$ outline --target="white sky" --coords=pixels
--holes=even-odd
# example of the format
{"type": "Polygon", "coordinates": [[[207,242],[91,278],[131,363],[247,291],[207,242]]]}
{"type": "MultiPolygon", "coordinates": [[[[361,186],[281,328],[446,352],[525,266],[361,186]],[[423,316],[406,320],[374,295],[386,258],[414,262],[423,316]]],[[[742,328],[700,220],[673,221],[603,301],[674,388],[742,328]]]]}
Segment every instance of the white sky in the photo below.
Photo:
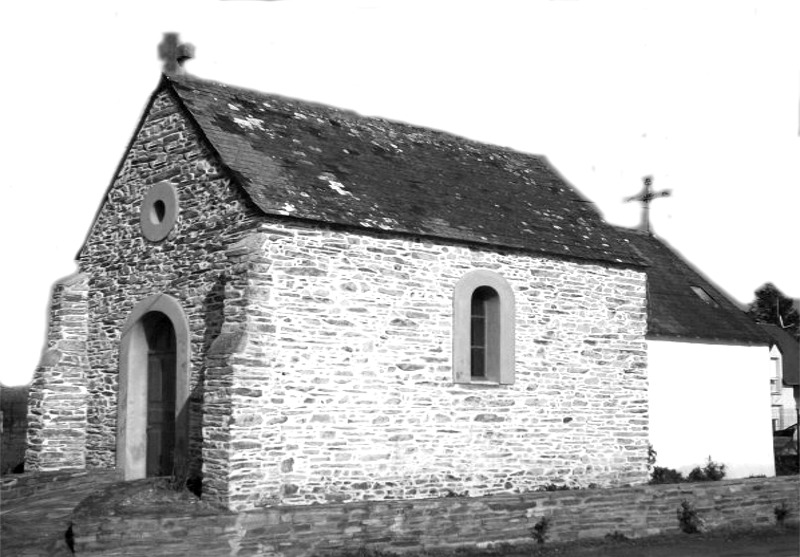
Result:
{"type": "Polygon", "coordinates": [[[43,347],[51,283],[77,270],[73,261],[159,76],[161,64],[155,53],[164,31],[176,31],[196,48],[196,59],[186,64],[190,74],[430,127],[548,157],[565,178],[596,203],[609,222],[633,227],[639,220],[638,204],[623,204],[621,199],[640,191],[642,175],[653,174],[656,189],[671,189],[674,196],[655,201],[651,214],[654,230],[739,302],[750,302],[757,287],[770,280],[790,296],[800,297],[800,262],[797,248],[800,195],[800,32],[800,3],[793,1],[628,2],[563,0],[455,0],[109,1],[97,2],[5,2],[0,10],[3,114],[0,136],[5,163],[1,182],[3,251],[0,383],[17,384],[29,380],[43,347]]]}

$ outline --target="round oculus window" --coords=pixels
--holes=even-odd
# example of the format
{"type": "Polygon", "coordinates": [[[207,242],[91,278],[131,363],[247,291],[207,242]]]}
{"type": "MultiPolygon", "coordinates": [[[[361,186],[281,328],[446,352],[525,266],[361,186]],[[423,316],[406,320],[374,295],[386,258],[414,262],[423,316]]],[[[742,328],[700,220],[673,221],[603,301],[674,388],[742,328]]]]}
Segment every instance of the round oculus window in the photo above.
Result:
{"type": "Polygon", "coordinates": [[[174,227],[177,219],[178,207],[178,201],[176,189],[173,185],[162,182],[151,187],[146,194],[142,202],[140,220],[142,231],[145,238],[151,241],[162,241],[174,227]]]}

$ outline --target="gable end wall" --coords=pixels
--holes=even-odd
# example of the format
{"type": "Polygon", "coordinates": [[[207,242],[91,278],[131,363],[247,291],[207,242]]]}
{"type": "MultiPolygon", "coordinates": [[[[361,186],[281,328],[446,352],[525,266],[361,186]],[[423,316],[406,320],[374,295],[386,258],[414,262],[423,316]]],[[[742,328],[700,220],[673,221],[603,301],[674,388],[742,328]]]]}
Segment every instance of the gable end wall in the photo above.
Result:
{"type": "Polygon", "coordinates": [[[258,213],[232,183],[192,124],[169,93],[165,91],[156,96],[108,194],[80,256],[79,266],[89,277],[89,387],[90,401],[88,415],[87,466],[98,468],[115,467],[115,451],[120,332],[125,321],[137,303],[155,293],[165,293],[179,300],[188,319],[191,333],[190,456],[194,475],[200,472],[200,448],[202,441],[200,427],[205,352],[220,330],[222,316],[222,294],[224,287],[226,262],[223,251],[257,223],[258,213]],[[150,187],[163,181],[176,187],[180,208],[176,224],[165,240],[153,243],[144,238],[140,224],[140,206],[150,187]]]}

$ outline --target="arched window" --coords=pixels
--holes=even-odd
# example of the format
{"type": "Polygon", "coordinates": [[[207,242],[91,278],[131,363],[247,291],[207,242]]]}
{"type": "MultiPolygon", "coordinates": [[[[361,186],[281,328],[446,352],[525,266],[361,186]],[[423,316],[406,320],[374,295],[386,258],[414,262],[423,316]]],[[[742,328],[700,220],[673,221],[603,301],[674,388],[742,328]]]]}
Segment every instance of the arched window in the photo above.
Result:
{"type": "Polygon", "coordinates": [[[494,362],[487,361],[490,357],[495,356],[497,351],[493,349],[497,342],[497,322],[499,306],[499,298],[495,290],[487,286],[481,286],[473,291],[471,301],[470,361],[470,374],[473,379],[482,379],[487,377],[487,371],[494,367],[494,362]]]}
{"type": "Polygon", "coordinates": [[[514,305],[513,292],[507,282],[498,274],[491,271],[477,270],[467,274],[455,285],[454,296],[453,367],[455,383],[475,383],[492,382],[500,384],[512,384],[514,380],[514,305]]]}

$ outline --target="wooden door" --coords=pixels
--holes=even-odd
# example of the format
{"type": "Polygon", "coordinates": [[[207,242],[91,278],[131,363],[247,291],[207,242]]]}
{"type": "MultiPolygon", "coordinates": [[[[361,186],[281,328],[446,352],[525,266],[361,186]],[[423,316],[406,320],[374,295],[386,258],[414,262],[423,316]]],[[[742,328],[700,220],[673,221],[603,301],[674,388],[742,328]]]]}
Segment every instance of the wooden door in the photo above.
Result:
{"type": "Polygon", "coordinates": [[[147,477],[171,475],[173,471],[175,436],[175,414],[176,346],[174,329],[168,318],[162,314],[158,314],[145,321],[145,327],[148,344],[147,388],[147,446],[146,473],[147,477]]]}

